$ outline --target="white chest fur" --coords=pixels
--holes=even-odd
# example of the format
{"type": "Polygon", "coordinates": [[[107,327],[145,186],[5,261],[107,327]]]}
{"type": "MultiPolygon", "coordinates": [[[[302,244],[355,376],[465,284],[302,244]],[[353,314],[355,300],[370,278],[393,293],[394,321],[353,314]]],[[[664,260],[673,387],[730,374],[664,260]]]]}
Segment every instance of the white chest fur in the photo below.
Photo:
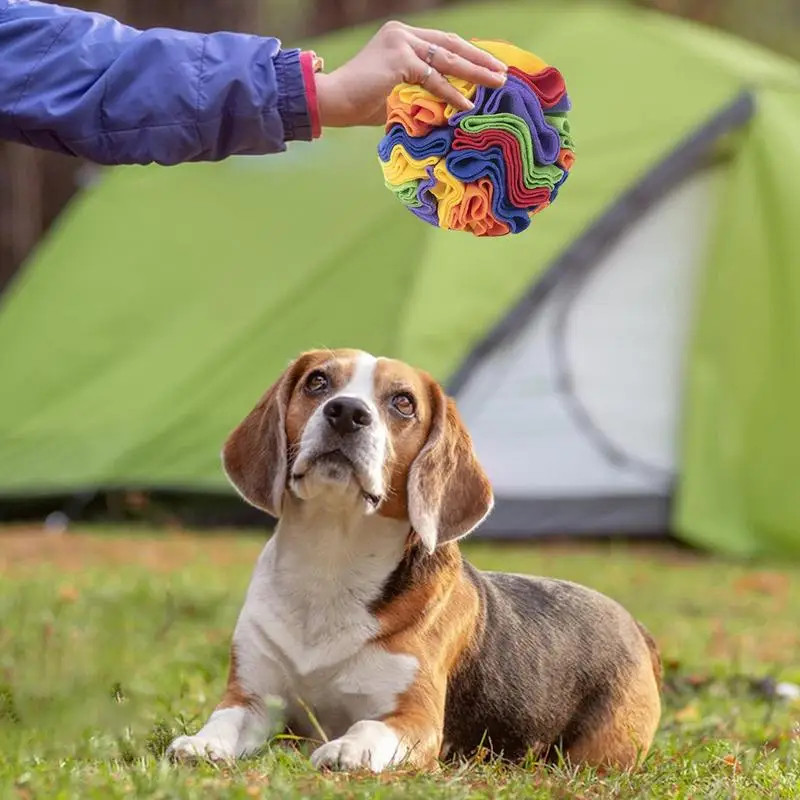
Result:
{"type": "Polygon", "coordinates": [[[298,734],[311,735],[315,729],[302,705],[308,706],[329,738],[338,736],[357,720],[374,719],[392,711],[398,695],[411,685],[418,667],[414,656],[390,653],[371,643],[380,627],[368,607],[402,557],[408,524],[359,513],[357,521],[327,512],[324,519],[309,519],[307,507],[289,505],[285,510],[278,530],[259,557],[234,636],[240,680],[244,688],[261,696],[275,695],[284,702],[289,721],[298,734]]]}

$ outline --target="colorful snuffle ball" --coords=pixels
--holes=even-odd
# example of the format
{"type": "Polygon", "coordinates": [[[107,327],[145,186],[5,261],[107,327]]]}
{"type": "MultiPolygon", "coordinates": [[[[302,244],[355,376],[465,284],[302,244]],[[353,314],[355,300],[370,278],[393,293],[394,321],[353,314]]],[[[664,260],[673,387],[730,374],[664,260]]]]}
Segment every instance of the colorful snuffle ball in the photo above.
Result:
{"type": "Polygon", "coordinates": [[[472,40],[477,45],[508,65],[507,81],[500,89],[488,89],[456,78],[448,80],[474,103],[473,110],[462,112],[441,101],[419,85],[399,84],[388,98],[386,134],[379,144],[378,151],[386,185],[411,212],[430,224],[444,229],[468,231],[477,236],[500,236],[520,233],[529,227],[532,217],[554,202],[575,160],[574,145],[567,114],[571,107],[562,73],[536,56],[504,41],[472,40]]]}

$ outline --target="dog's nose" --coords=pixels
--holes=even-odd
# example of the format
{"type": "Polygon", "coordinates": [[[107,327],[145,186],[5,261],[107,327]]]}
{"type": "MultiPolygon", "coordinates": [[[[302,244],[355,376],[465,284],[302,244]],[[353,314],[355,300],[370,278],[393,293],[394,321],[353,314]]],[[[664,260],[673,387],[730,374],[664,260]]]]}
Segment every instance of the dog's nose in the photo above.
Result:
{"type": "Polygon", "coordinates": [[[342,398],[333,398],[325,405],[323,413],[328,422],[335,431],[343,436],[353,433],[369,426],[372,422],[372,414],[366,404],[358,398],[344,397],[342,398]]]}

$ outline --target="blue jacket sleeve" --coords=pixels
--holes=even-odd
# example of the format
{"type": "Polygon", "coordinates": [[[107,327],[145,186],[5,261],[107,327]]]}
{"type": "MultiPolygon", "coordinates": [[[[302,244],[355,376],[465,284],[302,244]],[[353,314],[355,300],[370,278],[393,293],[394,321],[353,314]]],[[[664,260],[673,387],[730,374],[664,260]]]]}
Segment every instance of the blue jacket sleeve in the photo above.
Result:
{"type": "Polygon", "coordinates": [[[312,139],[311,126],[298,50],[282,50],[278,39],[223,32],[207,35],[164,29],[140,31],[103,16],[30,0],[0,0],[0,138],[77,156],[102,164],[174,164],[191,161],[216,161],[234,154],[263,154],[284,151],[286,141],[312,139]]]}

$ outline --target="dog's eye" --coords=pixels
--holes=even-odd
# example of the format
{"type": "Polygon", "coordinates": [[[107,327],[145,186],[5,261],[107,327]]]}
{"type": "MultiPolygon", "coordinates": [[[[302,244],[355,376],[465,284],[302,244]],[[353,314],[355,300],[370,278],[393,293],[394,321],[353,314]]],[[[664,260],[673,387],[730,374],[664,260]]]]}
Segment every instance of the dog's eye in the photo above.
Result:
{"type": "Polygon", "coordinates": [[[410,394],[403,392],[393,395],[391,402],[392,407],[402,416],[410,418],[414,416],[416,409],[416,405],[414,399],[410,394]]]}
{"type": "Polygon", "coordinates": [[[311,394],[319,394],[325,391],[329,385],[329,381],[326,375],[320,371],[314,371],[307,378],[305,386],[307,392],[311,394]]]}

